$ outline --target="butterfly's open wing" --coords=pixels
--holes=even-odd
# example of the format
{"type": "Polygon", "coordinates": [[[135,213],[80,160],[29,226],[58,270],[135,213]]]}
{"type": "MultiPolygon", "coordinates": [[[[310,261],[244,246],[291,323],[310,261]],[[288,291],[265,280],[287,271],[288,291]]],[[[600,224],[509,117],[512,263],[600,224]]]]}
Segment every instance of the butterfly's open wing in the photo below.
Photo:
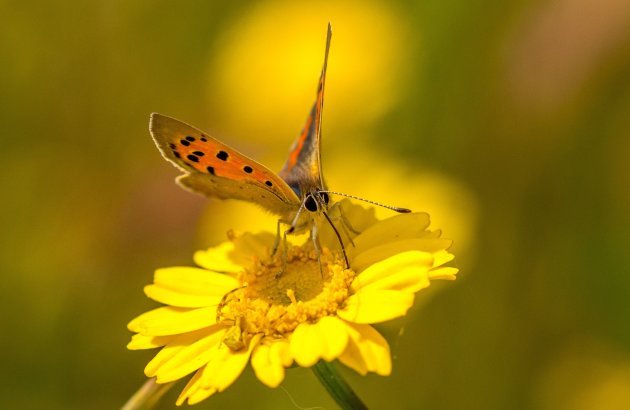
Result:
{"type": "Polygon", "coordinates": [[[289,157],[283,168],[278,175],[287,182],[290,187],[300,194],[305,194],[304,189],[323,189],[324,185],[321,171],[320,150],[320,142],[325,80],[326,74],[328,56],[332,32],[330,22],[328,26],[324,62],[317,90],[317,97],[300,135],[294,143],[290,151],[289,157]]]}
{"type": "Polygon", "coordinates": [[[178,183],[189,190],[210,197],[225,199],[237,199],[255,203],[275,214],[282,216],[289,215],[299,207],[300,201],[291,188],[279,177],[267,168],[197,129],[176,119],[153,113],[150,122],[150,131],[155,142],[164,157],[187,174],[177,177],[178,183]]]}

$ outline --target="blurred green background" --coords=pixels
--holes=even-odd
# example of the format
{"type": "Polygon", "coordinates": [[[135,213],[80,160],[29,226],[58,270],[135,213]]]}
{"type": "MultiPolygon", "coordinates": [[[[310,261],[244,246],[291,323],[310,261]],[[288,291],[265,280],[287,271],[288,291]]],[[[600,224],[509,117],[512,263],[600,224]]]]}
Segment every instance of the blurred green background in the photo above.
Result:
{"type": "MultiPolygon", "coordinates": [[[[248,206],[231,202],[216,203],[183,191],[172,182],[178,172],[161,158],[148,133],[148,113],[156,111],[191,123],[278,170],[311,105],[322,60],[327,21],[333,24],[323,131],[323,168],[331,188],[431,213],[434,225],[455,241],[454,249],[461,272],[457,282],[438,283],[418,296],[418,303],[405,318],[379,327],[391,343],[394,362],[392,377],[345,375],[371,408],[436,409],[630,409],[630,3],[624,0],[315,2],[110,1],[102,2],[0,1],[0,123],[2,127],[1,271],[1,394],[3,408],[117,409],[145,380],[142,370],[154,351],[127,352],[127,321],[155,305],[141,293],[157,267],[192,264],[192,252],[220,242],[226,229],[275,229],[274,221],[248,206]]],[[[264,388],[248,370],[231,388],[197,406],[201,408],[335,408],[309,370],[292,369],[280,389],[264,388]]],[[[167,394],[158,408],[171,409],[182,383],[167,394]]]]}

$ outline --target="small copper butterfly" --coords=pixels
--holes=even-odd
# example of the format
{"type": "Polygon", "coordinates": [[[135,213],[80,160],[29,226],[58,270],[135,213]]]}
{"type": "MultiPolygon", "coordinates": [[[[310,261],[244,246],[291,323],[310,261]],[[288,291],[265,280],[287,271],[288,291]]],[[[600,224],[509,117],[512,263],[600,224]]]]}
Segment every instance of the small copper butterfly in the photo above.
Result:
{"type": "MultiPolygon", "coordinates": [[[[262,165],[196,128],[175,119],[156,113],[151,114],[150,132],[163,157],[185,173],[176,179],[177,183],[189,190],[210,197],[225,199],[237,199],[252,202],[279,216],[280,222],[290,225],[289,232],[309,226],[312,218],[305,216],[304,208],[311,213],[322,213],[329,219],[326,213],[330,201],[329,194],[340,194],[328,191],[322,177],[320,162],[320,147],[321,127],[326,70],[332,32],[330,23],[328,27],[323,67],[318,84],[316,100],[308,116],[303,129],[290,150],[289,157],[281,171],[277,174],[262,165]]],[[[410,212],[403,208],[387,207],[399,212],[410,212]]]]}

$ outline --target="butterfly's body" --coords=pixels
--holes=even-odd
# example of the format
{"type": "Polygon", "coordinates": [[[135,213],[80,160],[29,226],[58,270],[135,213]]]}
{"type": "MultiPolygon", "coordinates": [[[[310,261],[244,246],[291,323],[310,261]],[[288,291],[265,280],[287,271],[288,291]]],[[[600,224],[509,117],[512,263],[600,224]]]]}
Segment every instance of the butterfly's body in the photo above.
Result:
{"type": "Polygon", "coordinates": [[[177,182],[187,189],[205,196],[223,199],[237,199],[252,202],[279,216],[281,222],[290,225],[291,232],[309,227],[315,215],[327,210],[329,199],[322,177],[320,162],[320,140],[325,78],[331,35],[331,29],[329,24],[328,29],[324,64],[319,81],[316,99],[302,132],[291,149],[289,157],[282,170],[276,174],[260,164],[194,127],[172,118],[155,113],[151,115],[150,130],[156,144],[164,157],[186,173],[177,178],[177,182]],[[310,212],[303,212],[304,208],[310,212]]]}
{"type": "MultiPolygon", "coordinates": [[[[326,70],[332,32],[329,24],[328,28],[324,62],[317,89],[317,97],[301,133],[292,146],[289,157],[281,171],[277,174],[260,164],[194,127],[175,119],[155,113],[151,114],[150,131],[157,146],[164,157],[185,173],[177,178],[177,183],[187,189],[205,196],[223,199],[237,199],[252,202],[279,216],[279,222],[289,226],[284,234],[311,230],[314,245],[317,249],[317,218],[322,214],[336,233],[345,258],[345,249],[341,238],[327,212],[329,208],[329,194],[322,178],[320,155],[320,141],[326,70]]],[[[387,207],[398,212],[410,212],[403,208],[387,207]]],[[[366,201],[374,204],[385,206],[371,201],[366,201]]],[[[356,199],[365,199],[349,196],[356,199]]]]}

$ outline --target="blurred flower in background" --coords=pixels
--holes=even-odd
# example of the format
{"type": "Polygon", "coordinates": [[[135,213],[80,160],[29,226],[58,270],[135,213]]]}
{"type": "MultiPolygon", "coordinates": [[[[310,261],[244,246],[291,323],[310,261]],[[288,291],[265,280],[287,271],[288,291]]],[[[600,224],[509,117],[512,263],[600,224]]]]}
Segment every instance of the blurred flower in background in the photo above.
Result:
{"type": "MultiPolygon", "coordinates": [[[[409,37],[408,28],[404,18],[397,9],[384,3],[351,1],[347,2],[326,1],[317,3],[280,1],[260,3],[248,10],[216,39],[216,50],[208,67],[206,94],[208,98],[208,114],[214,127],[229,135],[238,135],[238,140],[250,140],[259,144],[264,141],[266,149],[275,151],[278,147],[288,151],[287,138],[297,136],[314,100],[317,82],[323,59],[326,24],[331,21],[333,34],[329,61],[325,102],[325,133],[336,136],[335,130],[356,132],[371,126],[388,112],[400,98],[400,92],[403,87],[409,37]]],[[[344,137],[341,132],[334,141],[344,137]]]]}

